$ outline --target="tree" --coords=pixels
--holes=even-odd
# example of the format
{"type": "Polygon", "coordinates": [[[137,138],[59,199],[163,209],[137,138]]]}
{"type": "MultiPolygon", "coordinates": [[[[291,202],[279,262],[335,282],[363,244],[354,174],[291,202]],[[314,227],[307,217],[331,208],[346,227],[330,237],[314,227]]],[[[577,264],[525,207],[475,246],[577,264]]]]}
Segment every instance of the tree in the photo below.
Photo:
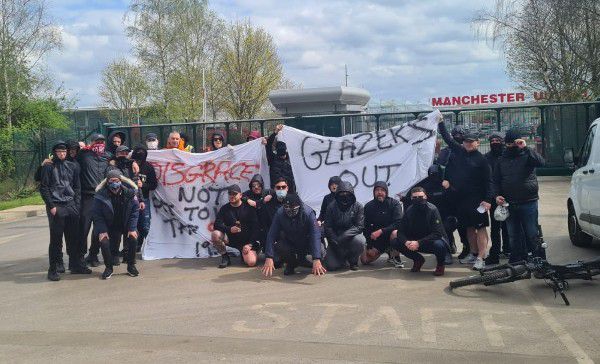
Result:
{"type": "Polygon", "coordinates": [[[10,129],[13,125],[13,116],[17,105],[26,101],[28,96],[36,89],[36,85],[39,75],[35,74],[36,68],[44,56],[49,52],[60,47],[61,43],[60,33],[49,20],[44,0],[0,0],[0,57],[1,111],[4,124],[10,129]]]}
{"type": "Polygon", "coordinates": [[[497,0],[495,8],[491,11],[483,11],[476,17],[475,22],[486,36],[490,36],[495,45],[500,45],[506,55],[508,75],[524,88],[531,91],[544,91],[548,96],[548,100],[556,102],[582,100],[600,96],[600,29],[597,25],[597,18],[600,13],[600,0],[497,0]]]}
{"type": "Polygon", "coordinates": [[[259,27],[254,27],[248,22],[239,22],[231,25],[227,31],[220,47],[220,69],[222,73],[224,95],[223,108],[233,119],[250,119],[254,117],[268,100],[268,95],[271,90],[277,87],[282,79],[282,68],[273,39],[265,30],[259,27]]]}
{"type": "Polygon", "coordinates": [[[129,125],[134,121],[139,114],[141,108],[147,103],[149,88],[143,74],[141,67],[131,63],[124,59],[120,59],[110,63],[103,72],[102,83],[99,94],[106,106],[120,111],[121,121],[129,125]]]}

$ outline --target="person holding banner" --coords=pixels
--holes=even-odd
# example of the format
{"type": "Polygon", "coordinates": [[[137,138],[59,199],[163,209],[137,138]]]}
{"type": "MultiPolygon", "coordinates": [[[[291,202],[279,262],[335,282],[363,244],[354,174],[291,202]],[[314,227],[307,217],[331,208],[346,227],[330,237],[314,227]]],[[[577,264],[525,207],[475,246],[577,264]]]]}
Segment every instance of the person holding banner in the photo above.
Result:
{"type": "Polygon", "coordinates": [[[139,204],[136,191],[137,187],[132,181],[123,176],[120,170],[114,169],[107,173],[107,179],[99,184],[94,198],[93,211],[94,235],[98,236],[105,266],[105,270],[102,275],[101,279],[107,279],[111,277],[113,272],[113,264],[112,253],[119,245],[124,236],[128,255],[126,259],[127,263],[127,273],[133,277],[140,275],[135,265],[137,240],[137,227],[139,212],[139,204]]]}
{"type": "MultiPolygon", "coordinates": [[[[397,230],[402,217],[402,207],[399,201],[388,196],[388,187],[386,182],[380,181],[374,182],[373,193],[374,198],[365,205],[364,210],[364,215],[365,227],[363,233],[366,239],[367,247],[360,259],[363,265],[367,265],[377,260],[383,252],[389,251],[390,247],[390,241],[397,237],[397,230]]],[[[404,267],[397,251],[387,252],[397,267],[404,267]]]]}
{"type": "Polygon", "coordinates": [[[280,124],[276,126],[275,132],[270,135],[266,142],[266,151],[270,172],[271,187],[275,186],[275,181],[282,177],[286,179],[290,191],[295,192],[296,188],[292,169],[286,143],[279,141],[275,142],[278,133],[283,129],[284,125],[280,124]],[[275,143],[275,153],[273,153],[273,146],[275,143]]]}
{"type": "Polygon", "coordinates": [[[270,277],[275,269],[274,258],[275,252],[285,264],[284,275],[295,275],[295,269],[299,264],[299,260],[304,260],[309,253],[312,257],[312,273],[317,276],[324,275],[326,271],[321,262],[324,255],[325,249],[321,242],[321,234],[317,222],[315,212],[307,205],[303,203],[298,195],[289,193],[284,200],[282,209],[278,210],[274,218],[266,240],[265,249],[266,260],[262,270],[265,277],[270,277]]]}
{"type": "Polygon", "coordinates": [[[180,133],[176,131],[172,131],[169,135],[167,141],[167,143],[164,149],[175,149],[184,150],[184,149],[183,145],[179,142],[181,142],[181,137],[180,133]]]}
{"type": "Polygon", "coordinates": [[[364,224],[364,210],[362,204],[356,201],[353,187],[348,181],[342,181],[336,192],[335,200],[327,208],[325,224],[325,235],[328,241],[328,245],[325,260],[325,265],[328,270],[334,271],[348,265],[351,270],[358,270],[358,261],[361,254],[363,253],[366,240],[363,234],[364,224]]]}
{"type": "Polygon", "coordinates": [[[244,263],[250,267],[254,267],[257,262],[259,245],[257,244],[259,229],[258,219],[255,209],[246,203],[243,202],[241,189],[236,183],[228,188],[229,203],[221,207],[218,212],[214,225],[215,230],[212,232],[211,239],[212,244],[222,256],[222,260],[218,267],[225,268],[231,264],[230,258],[226,249],[228,245],[238,249],[241,253],[244,263]]]}
{"type": "Polygon", "coordinates": [[[426,259],[419,252],[435,254],[437,263],[434,275],[439,276],[443,275],[445,270],[444,262],[447,252],[446,236],[445,231],[438,209],[432,204],[427,201],[427,195],[425,190],[421,187],[413,187],[410,192],[412,203],[406,212],[401,221],[397,234],[397,238],[392,243],[392,247],[400,252],[413,261],[413,266],[410,272],[420,272],[420,271],[426,259]]]}

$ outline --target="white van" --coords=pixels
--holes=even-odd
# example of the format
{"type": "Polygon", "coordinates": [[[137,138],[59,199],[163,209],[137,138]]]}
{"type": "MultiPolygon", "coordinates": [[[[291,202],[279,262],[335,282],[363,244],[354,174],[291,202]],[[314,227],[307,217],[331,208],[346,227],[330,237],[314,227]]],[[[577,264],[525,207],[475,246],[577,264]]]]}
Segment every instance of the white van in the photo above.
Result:
{"type": "Polygon", "coordinates": [[[594,238],[600,239],[600,118],[597,118],[591,125],[584,143],[578,158],[574,158],[572,150],[565,152],[565,162],[574,166],[575,170],[572,176],[569,197],[567,202],[568,212],[568,229],[571,242],[576,246],[587,246],[591,244],[594,238]]]}

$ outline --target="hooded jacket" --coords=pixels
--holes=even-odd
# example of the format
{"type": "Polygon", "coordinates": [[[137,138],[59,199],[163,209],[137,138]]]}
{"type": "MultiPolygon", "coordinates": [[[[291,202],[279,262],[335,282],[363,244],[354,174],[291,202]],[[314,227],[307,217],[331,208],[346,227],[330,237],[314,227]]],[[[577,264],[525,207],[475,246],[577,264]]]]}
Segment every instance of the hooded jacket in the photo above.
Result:
{"type": "Polygon", "coordinates": [[[342,244],[351,239],[357,235],[362,234],[364,227],[364,211],[363,207],[356,199],[352,185],[348,181],[343,181],[338,187],[334,201],[327,208],[325,224],[325,235],[330,242],[342,244]],[[344,192],[349,192],[352,198],[352,202],[348,207],[343,207],[340,203],[340,194],[344,192]]]}
{"type": "Polygon", "coordinates": [[[257,214],[254,208],[242,201],[241,205],[238,207],[233,207],[230,203],[224,204],[219,210],[214,225],[215,230],[218,230],[227,235],[231,246],[239,250],[243,247],[244,244],[252,244],[258,240],[259,240],[259,230],[257,214]],[[231,233],[231,228],[239,221],[241,229],[241,232],[234,234],[231,233]]]}
{"type": "MultiPolygon", "coordinates": [[[[251,188],[243,193],[243,201],[247,202],[248,199],[252,200],[256,202],[256,211],[258,219],[260,233],[259,236],[259,240],[264,241],[270,225],[271,225],[271,220],[269,214],[268,208],[265,206],[264,197],[270,194],[269,190],[264,188],[264,182],[262,176],[259,174],[255,174],[250,181],[249,186],[253,185],[253,182],[257,182],[261,185],[262,189],[261,193],[257,195],[253,193],[251,188]]],[[[275,211],[272,211],[273,215],[275,214],[275,211]]]]}
{"type": "Polygon", "coordinates": [[[75,208],[75,212],[79,210],[81,195],[81,190],[79,172],[79,168],[77,164],[67,160],[62,161],[55,157],[50,164],[44,165],[41,170],[41,175],[39,191],[48,209],[52,209],[58,205],[63,206],[71,206],[75,208]]]}
{"type": "Polygon", "coordinates": [[[283,208],[278,209],[275,215],[267,236],[265,247],[265,256],[268,258],[274,258],[274,245],[275,241],[282,239],[293,246],[296,253],[305,253],[310,254],[315,259],[321,259],[321,231],[317,224],[316,215],[314,211],[307,205],[302,203],[300,211],[296,217],[291,218],[284,212],[283,208]]]}
{"type": "Polygon", "coordinates": [[[422,205],[413,205],[407,209],[401,221],[398,231],[398,243],[403,246],[409,240],[415,240],[421,242],[428,241],[443,240],[447,243],[447,238],[443,223],[438,210],[433,204],[426,202],[422,205]]]}
{"type": "MultiPolygon", "coordinates": [[[[335,198],[335,193],[333,192],[328,193],[330,194],[325,195],[322,201],[320,212],[318,217],[317,220],[321,221],[325,221],[326,213],[327,208],[331,202],[333,202],[335,198]]],[[[328,187],[334,184],[340,185],[341,181],[340,177],[336,176],[334,176],[330,178],[328,183],[328,187]]]]}
{"type": "MultiPolygon", "coordinates": [[[[280,158],[277,154],[273,153],[273,146],[276,136],[275,132],[269,136],[267,140],[266,151],[270,172],[271,189],[273,188],[278,178],[284,177],[288,182],[290,193],[294,193],[296,191],[296,187],[291,165],[289,155],[286,151],[285,155],[285,159],[280,158]]],[[[280,150],[286,144],[278,141],[277,143],[280,150]]]]}
{"type": "Polygon", "coordinates": [[[81,190],[83,195],[93,195],[97,186],[104,177],[107,171],[111,157],[108,153],[105,152],[97,155],[93,150],[87,149],[82,149],[77,156],[77,160],[80,166],[80,170],[81,190]]]}
{"type": "Polygon", "coordinates": [[[106,139],[106,149],[105,151],[110,154],[111,157],[114,157],[116,154],[116,149],[118,147],[113,144],[113,137],[117,135],[121,138],[121,145],[126,145],[126,135],[124,132],[120,131],[114,131],[109,134],[107,141],[106,139]]]}
{"type": "Polygon", "coordinates": [[[491,134],[488,139],[489,139],[490,143],[490,151],[488,152],[484,155],[490,166],[493,174],[495,168],[498,161],[501,157],[505,149],[504,144],[501,144],[497,151],[491,148],[491,140],[494,138],[503,138],[498,134],[491,134]]]}
{"type": "Polygon", "coordinates": [[[386,196],[383,202],[381,202],[375,198],[367,203],[364,208],[364,234],[368,242],[371,241],[371,233],[380,229],[382,229],[383,233],[382,236],[389,237],[392,231],[398,229],[402,216],[402,206],[400,202],[388,196],[388,185],[384,182],[378,181],[373,185],[373,190],[378,187],[385,189],[386,193],[386,196]]]}
{"type": "Polygon", "coordinates": [[[450,169],[447,165],[445,179],[448,180],[452,188],[455,189],[459,198],[471,201],[484,201],[491,202],[493,199],[492,193],[491,172],[490,165],[483,155],[477,150],[469,152],[449,135],[444,123],[439,123],[438,127],[443,139],[448,145],[452,154],[450,158],[456,166],[450,169]]]}
{"type": "Polygon", "coordinates": [[[502,196],[510,203],[523,203],[538,200],[538,185],[535,168],[545,166],[545,160],[535,151],[527,147],[520,149],[514,149],[506,148],[498,162],[494,171],[493,180],[494,196],[502,196]]]}
{"type": "Polygon", "coordinates": [[[132,158],[138,162],[140,170],[138,176],[138,178],[142,183],[141,189],[144,199],[149,199],[149,193],[157,188],[158,182],[156,175],[155,169],[146,161],[148,152],[146,148],[142,146],[137,146],[132,153],[132,158]]]}
{"type": "Polygon", "coordinates": [[[99,186],[98,191],[95,195],[92,210],[92,215],[94,230],[94,234],[98,235],[102,233],[107,233],[117,227],[123,227],[123,232],[136,231],[139,214],[139,202],[134,188],[130,186],[130,181],[128,182],[122,178],[123,183],[121,188],[121,192],[118,196],[121,200],[121,205],[124,210],[116,213],[114,209],[109,188],[103,183],[99,186]],[[115,216],[121,216],[122,221],[115,221],[115,216]]]}

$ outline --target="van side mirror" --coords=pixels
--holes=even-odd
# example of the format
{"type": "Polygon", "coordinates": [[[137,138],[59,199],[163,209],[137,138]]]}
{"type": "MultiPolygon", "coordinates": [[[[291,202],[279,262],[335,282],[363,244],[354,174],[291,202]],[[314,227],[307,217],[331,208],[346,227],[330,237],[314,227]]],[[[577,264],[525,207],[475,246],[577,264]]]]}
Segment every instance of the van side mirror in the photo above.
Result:
{"type": "Polygon", "coordinates": [[[564,163],[567,168],[571,169],[575,169],[577,166],[577,160],[578,158],[574,155],[574,151],[573,148],[567,148],[564,150],[563,159],[564,163]]]}

